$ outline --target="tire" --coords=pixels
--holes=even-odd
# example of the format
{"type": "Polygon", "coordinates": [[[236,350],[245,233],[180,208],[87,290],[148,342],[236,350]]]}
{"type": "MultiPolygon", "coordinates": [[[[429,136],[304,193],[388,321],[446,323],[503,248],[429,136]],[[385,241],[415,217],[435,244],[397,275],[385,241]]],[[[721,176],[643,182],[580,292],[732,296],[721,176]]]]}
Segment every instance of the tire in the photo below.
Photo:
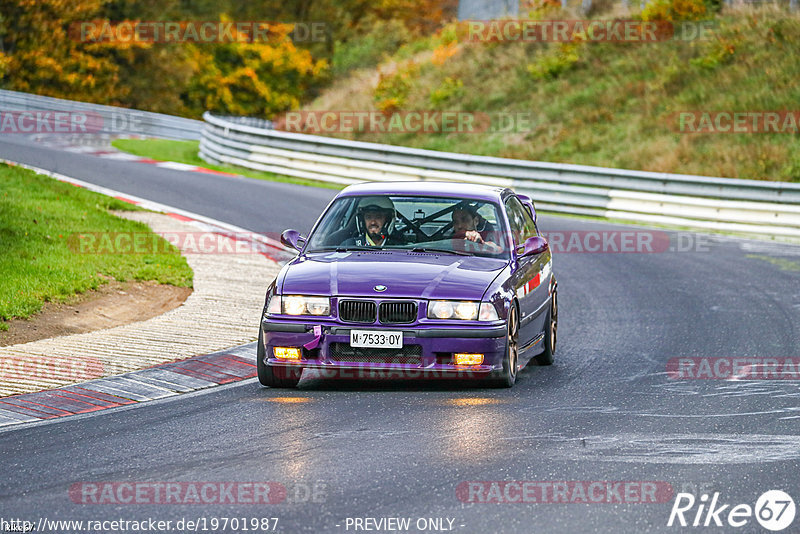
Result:
{"type": "Polygon", "coordinates": [[[513,304],[509,312],[509,317],[507,325],[506,346],[505,355],[503,361],[503,369],[499,374],[489,379],[490,386],[500,388],[510,388],[515,384],[518,368],[518,363],[519,347],[518,343],[519,331],[519,324],[517,307],[513,304]]]}
{"type": "Polygon", "coordinates": [[[546,321],[547,327],[545,331],[544,345],[545,351],[533,358],[539,366],[547,366],[553,364],[557,340],[557,327],[558,315],[557,292],[554,292],[550,307],[546,321]]]}
{"type": "Polygon", "coordinates": [[[301,377],[302,372],[302,368],[281,367],[271,366],[265,363],[265,351],[263,343],[263,335],[260,327],[259,332],[257,348],[257,364],[258,378],[261,385],[274,388],[293,388],[297,386],[301,377]]]}

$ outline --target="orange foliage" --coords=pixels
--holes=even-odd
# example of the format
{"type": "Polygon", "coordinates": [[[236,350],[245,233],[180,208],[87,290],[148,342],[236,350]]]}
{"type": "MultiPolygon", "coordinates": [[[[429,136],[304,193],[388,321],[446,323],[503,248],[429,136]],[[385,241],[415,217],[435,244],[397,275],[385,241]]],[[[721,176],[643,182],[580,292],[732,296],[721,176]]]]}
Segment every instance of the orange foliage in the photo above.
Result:
{"type": "Polygon", "coordinates": [[[309,51],[297,48],[288,36],[292,29],[292,25],[281,25],[271,43],[246,43],[236,42],[220,44],[210,47],[190,45],[190,56],[196,74],[189,83],[187,103],[196,115],[206,110],[234,115],[259,116],[269,118],[280,112],[297,108],[310,87],[325,77],[328,65],[324,60],[314,60],[309,51]]]}
{"type": "Polygon", "coordinates": [[[707,6],[704,0],[658,0],[648,3],[642,13],[642,19],[646,21],[665,21],[670,22],[686,20],[702,20],[708,16],[708,11],[707,6]]]}
{"type": "Polygon", "coordinates": [[[458,0],[377,0],[372,4],[372,8],[379,17],[385,19],[394,19],[402,21],[410,30],[425,34],[430,33],[443,24],[449,18],[455,16],[458,0]]]}
{"type": "Polygon", "coordinates": [[[2,37],[3,49],[7,55],[7,67],[2,75],[3,85],[8,89],[38,93],[49,96],[113,104],[124,100],[130,90],[120,81],[119,60],[139,45],[118,47],[92,43],[86,43],[69,38],[66,29],[70,23],[86,20],[96,15],[102,6],[104,0],[0,0],[6,23],[5,33],[2,37]]]}
{"type": "Polygon", "coordinates": [[[448,44],[444,44],[434,49],[433,54],[431,61],[435,65],[440,66],[444,64],[449,58],[457,54],[459,50],[458,43],[454,42],[448,44]]]}

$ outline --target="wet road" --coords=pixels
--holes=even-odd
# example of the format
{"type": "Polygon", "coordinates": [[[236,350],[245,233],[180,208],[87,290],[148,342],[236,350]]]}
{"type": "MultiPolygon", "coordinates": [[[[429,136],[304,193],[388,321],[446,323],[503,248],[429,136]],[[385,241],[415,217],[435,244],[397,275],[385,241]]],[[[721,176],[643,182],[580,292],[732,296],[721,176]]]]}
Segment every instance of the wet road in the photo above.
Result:
{"type": "MultiPolygon", "coordinates": [[[[754,504],[761,493],[777,488],[800,500],[800,382],[789,380],[679,380],[667,375],[669,359],[683,357],[800,357],[800,248],[729,239],[670,234],[673,243],[695,241],[691,251],[655,253],[560,253],[553,260],[560,287],[559,347],[553,367],[526,367],[512,390],[494,390],[467,383],[304,379],[297,390],[266,390],[253,381],[108,412],[0,432],[0,517],[27,519],[157,519],[173,521],[214,517],[279,518],[279,532],[355,532],[355,518],[410,518],[410,532],[448,528],[456,532],[617,532],[676,531],[667,525],[676,492],[718,494],[719,504],[735,505],[754,504]],[[275,481],[287,487],[287,498],[278,504],[86,504],[71,486],[99,482],[275,481]],[[571,481],[586,490],[593,481],[622,481],[631,492],[649,482],[672,492],[656,495],[656,503],[582,502],[572,483],[560,498],[553,495],[554,483],[571,481]],[[506,485],[489,482],[532,481],[553,498],[579,501],[574,503],[480,503],[506,485]]],[[[22,139],[0,140],[0,155],[262,232],[274,232],[290,226],[306,231],[334,191],[189,173],[45,149],[22,139]]],[[[548,232],[622,231],[631,228],[545,215],[540,226],[548,232]]],[[[752,516],[743,527],[711,527],[710,532],[766,532],[752,516]]],[[[498,498],[513,501],[519,487],[498,498]]],[[[694,521],[697,505],[685,517],[694,521]]],[[[613,490],[602,494],[614,501],[613,490]]]]}

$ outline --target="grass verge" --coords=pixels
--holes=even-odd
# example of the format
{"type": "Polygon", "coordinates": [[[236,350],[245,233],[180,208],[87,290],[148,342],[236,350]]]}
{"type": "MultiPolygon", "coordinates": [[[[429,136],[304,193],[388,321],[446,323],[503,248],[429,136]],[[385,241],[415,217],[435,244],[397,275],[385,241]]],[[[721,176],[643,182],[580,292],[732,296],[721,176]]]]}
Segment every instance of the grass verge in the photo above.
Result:
{"type": "Polygon", "coordinates": [[[43,303],[49,301],[64,302],[79,293],[96,288],[111,278],[121,281],[132,280],[152,280],[164,284],[192,287],[193,274],[185,259],[178,250],[159,237],[152,237],[164,243],[158,250],[170,250],[163,254],[80,254],[70,246],[70,237],[83,232],[122,232],[153,233],[145,224],[113,216],[108,210],[136,210],[141,209],[125,202],[64,183],[19,167],[0,164],[0,281],[0,331],[8,330],[7,319],[29,317],[39,311],[43,303]]]}
{"type": "Polygon", "coordinates": [[[203,167],[208,169],[235,174],[257,179],[334,189],[341,189],[345,186],[338,184],[279,175],[271,173],[257,171],[235,166],[213,165],[206,162],[198,156],[199,141],[183,141],[160,139],[117,139],[112,142],[112,146],[119,150],[139,156],[162,161],[170,161],[203,167]]]}

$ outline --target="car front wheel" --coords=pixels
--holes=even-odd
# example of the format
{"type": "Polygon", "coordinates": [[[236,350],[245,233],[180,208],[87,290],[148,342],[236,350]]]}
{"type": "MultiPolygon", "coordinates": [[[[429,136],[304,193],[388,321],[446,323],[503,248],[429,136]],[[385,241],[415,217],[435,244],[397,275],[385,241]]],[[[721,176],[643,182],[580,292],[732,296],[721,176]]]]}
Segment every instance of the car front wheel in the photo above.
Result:
{"type": "Polygon", "coordinates": [[[500,375],[490,379],[491,385],[495,387],[510,388],[515,384],[518,368],[518,350],[519,322],[516,307],[512,305],[508,317],[505,355],[503,361],[503,368],[500,375]]]}
{"type": "Polygon", "coordinates": [[[558,310],[557,292],[554,292],[546,321],[546,327],[544,341],[544,352],[534,357],[537,364],[543,366],[552,365],[556,348],[557,336],[558,310]]]}

